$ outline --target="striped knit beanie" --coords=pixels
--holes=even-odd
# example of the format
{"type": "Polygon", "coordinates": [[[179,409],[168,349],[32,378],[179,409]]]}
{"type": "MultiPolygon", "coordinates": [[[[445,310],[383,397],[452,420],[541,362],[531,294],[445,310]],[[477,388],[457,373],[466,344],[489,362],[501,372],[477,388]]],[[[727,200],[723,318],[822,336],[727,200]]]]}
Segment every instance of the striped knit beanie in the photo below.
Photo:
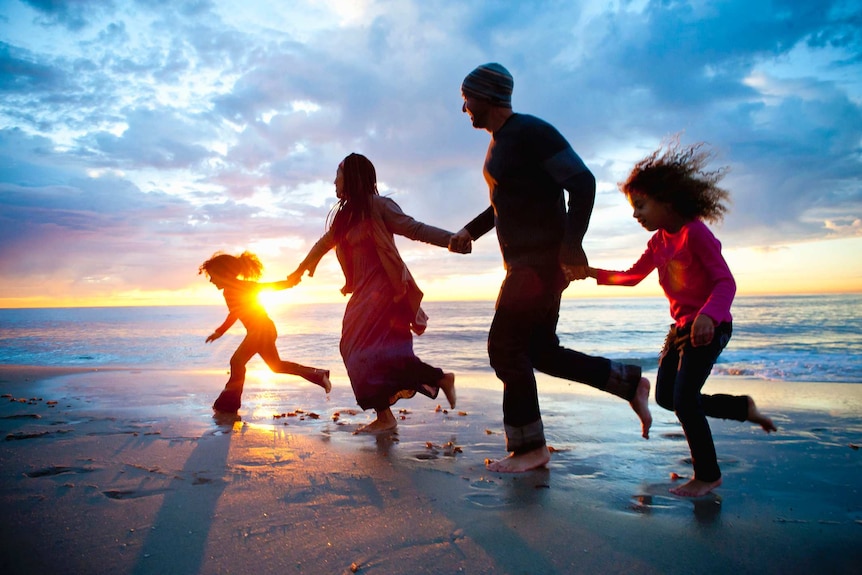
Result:
{"type": "Polygon", "coordinates": [[[462,83],[461,90],[464,95],[481,99],[489,100],[494,104],[501,107],[511,108],[511,98],[514,82],[512,76],[506,68],[497,63],[488,63],[477,67],[467,75],[462,83]]]}

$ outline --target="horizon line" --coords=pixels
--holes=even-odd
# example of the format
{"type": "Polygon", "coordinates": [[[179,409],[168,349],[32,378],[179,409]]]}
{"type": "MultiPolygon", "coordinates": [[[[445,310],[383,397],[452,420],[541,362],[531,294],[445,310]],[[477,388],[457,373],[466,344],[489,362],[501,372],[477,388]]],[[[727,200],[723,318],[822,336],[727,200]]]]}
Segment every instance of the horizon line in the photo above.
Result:
{"type": "MultiPolygon", "coordinates": [[[[27,309],[60,309],[154,307],[203,307],[224,306],[223,302],[193,303],[165,303],[120,301],[96,303],[88,302],[78,302],[54,304],[47,303],[39,305],[32,302],[22,302],[18,305],[12,302],[4,302],[0,299],[0,310],[27,309]]],[[[761,292],[737,293],[734,299],[757,297],[799,297],[853,295],[862,295],[862,290],[834,290],[836,291],[796,292],[761,292]]],[[[575,295],[567,297],[563,295],[563,301],[574,300],[630,299],[667,299],[663,294],[620,294],[592,295],[585,296],[575,295]]],[[[497,298],[440,298],[431,297],[423,299],[423,303],[450,303],[493,302],[497,298]]],[[[289,302],[278,304],[278,306],[315,305],[325,305],[346,303],[348,299],[325,299],[317,301],[289,302]]]]}

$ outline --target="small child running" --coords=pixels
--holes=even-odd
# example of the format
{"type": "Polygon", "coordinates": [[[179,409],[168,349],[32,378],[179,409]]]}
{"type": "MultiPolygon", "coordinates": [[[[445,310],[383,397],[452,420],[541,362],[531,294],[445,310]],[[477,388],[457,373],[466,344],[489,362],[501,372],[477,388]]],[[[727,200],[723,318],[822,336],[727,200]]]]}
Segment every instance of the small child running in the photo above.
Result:
{"type": "Polygon", "coordinates": [[[757,423],[768,433],[777,429],[772,420],[759,411],[751,397],[722,394],[700,394],[715,362],[731,337],[732,321],[730,309],[736,290],[735,281],[721,253],[721,244],[702,221],[720,221],[727,209],[723,203],[728,197],[728,192],[717,186],[726,170],[706,171],[705,167],[713,155],[701,144],[682,147],[675,140],[638,162],[620,188],[634,209],[633,216],[648,231],[655,232],[648,242],[646,251],[628,271],[622,272],[590,268],[588,272],[601,285],[635,286],[656,268],[674,320],[660,356],[655,392],[657,404],[677,413],[691,451],[695,477],[670,491],[678,496],[697,497],[709,493],[722,483],[711,431],[705,416],[757,423]]]}
{"type": "Polygon", "coordinates": [[[261,276],[263,266],[255,254],[247,251],[238,256],[221,253],[216,253],[199,267],[199,274],[206,274],[213,285],[222,291],[229,311],[226,320],[206,339],[206,343],[219,339],[238,319],[245,327],[248,333],[230,359],[230,376],[223,390],[213,405],[214,410],[226,413],[235,413],[240,409],[247,362],[258,353],[273,372],[298,375],[322,387],[328,395],[331,389],[328,370],[316,369],[280,359],[276,344],[277,334],[276,327],[264,308],[257,300],[257,294],[263,290],[283,290],[294,286],[296,282],[282,281],[259,284],[256,280],[261,276]]]}

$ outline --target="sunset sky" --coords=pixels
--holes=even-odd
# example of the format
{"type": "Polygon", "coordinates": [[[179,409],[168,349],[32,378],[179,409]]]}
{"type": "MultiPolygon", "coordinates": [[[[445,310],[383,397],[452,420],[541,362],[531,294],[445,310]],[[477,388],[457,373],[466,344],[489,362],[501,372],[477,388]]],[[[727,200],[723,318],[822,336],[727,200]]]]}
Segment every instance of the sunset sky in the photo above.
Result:
{"type": "MultiPolygon", "coordinates": [[[[634,163],[675,133],[686,143],[707,141],[718,154],[714,167],[731,166],[723,184],[733,197],[729,215],[714,229],[737,280],[739,294],[862,291],[862,1],[502,1],[176,0],[5,0],[0,13],[0,307],[220,303],[220,294],[196,270],[213,252],[253,250],[265,264],[264,280],[283,279],[324,231],[337,163],[350,152],[364,153],[376,164],[380,189],[415,218],[456,232],[489,204],[481,169],[490,134],[473,129],[461,109],[460,82],[479,63],[500,62],[514,74],[513,110],[539,116],[557,126],[596,176],[599,189],[585,248],[593,266],[624,270],[640,256],[648,239],[616,186],[634,163]]],[[[479,239],[466,257],[399,238],[402,255],[429,299],[492,299],[503,275],[494,233],[479,239]]],[[[290,302],[341,301],[342,278],[334,254],[326,257],[314,277],[281,296],[290,302]]],[[[590,280],[571,285],[566,297],[660,294],[654,274],[636,289],[598,287],[590,280]]]]}

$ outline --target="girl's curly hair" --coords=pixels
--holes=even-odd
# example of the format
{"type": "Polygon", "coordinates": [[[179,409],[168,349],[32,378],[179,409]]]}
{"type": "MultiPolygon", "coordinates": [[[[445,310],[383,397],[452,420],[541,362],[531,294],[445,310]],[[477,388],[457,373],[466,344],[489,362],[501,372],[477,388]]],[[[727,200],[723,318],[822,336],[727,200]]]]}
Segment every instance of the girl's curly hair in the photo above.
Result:
{"type": "Polygon", "coordinates": [[[205,274],[210,278],[213,274],[217,274],[233,278],[241,277],[244,279],[253,281],[259,279],[263,270],[263,266],[258,257],[253,252],[245,251],[238,256],[229,255],[221,252],[217,252],[199,267],[199,274],[205,274]]]}
{"type": "Polygon", "coordinates": [[[699,218],[713,222],[719,222],[727,211],[725,202],[729,201],[729,193],[717,185],[729,168],[724,167],[711,171],[704,169],[714,155],[703,142],[687,146],[680,146],[678,136],[664,143],[654,152],[637,163],[625,181],[619,184],[620,190],[629,197],[634,192],[643,194],[659,201],[669,203],[674,210],[685,218],[699,218]]]}

